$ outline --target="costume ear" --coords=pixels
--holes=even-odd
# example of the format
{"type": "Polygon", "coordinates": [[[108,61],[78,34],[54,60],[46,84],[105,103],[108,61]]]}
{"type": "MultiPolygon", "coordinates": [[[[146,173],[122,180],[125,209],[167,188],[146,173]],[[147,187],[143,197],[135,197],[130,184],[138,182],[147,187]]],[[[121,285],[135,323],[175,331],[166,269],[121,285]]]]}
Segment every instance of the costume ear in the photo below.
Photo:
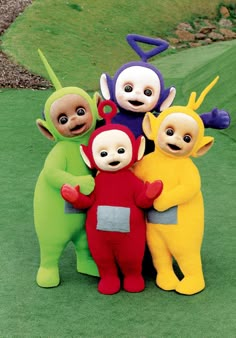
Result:
{"type": "Polygon", "coordinates": [[[46,121],[45,121],[41,119],[37,119],[36,122],[37,126],[42,134],[47,138],[50,140],[55,140],[55,139],[51,132],[50,132],[48,127],[46,121]]]}
{"type": "Polygon", "coordinates": [[[107,100],[111,99],[110,87],[112,83],[112,80],[109,75],[108,75],[104,73],[103,73],[100,78],[100,89],[103,97],[107,100]]]}
{"type": "Polygon", "coordinates": [[[142,125],[143,130],[148,139],[153,140],[154,140],[153,132],[152,128],[152,124],[153,124],[156,118],[152,113],[149,112],[145,114],[142,125]]]}
{"type": "Polygon", "coordinates": [[[83,159],[86,165],[91,169],[92,169],[92,166],[88,156],[87,151],[88,148],[86,146],[82,145],[80,145],[80,152],[83,159]]]}
{"type": "Polygon", "coordinates": [[[173,102],[176,95],[176,91],[175,87],[171,87],[169,90],[169,94],[168,95],[161,104],[160,107],[160,111],[162,111],[170,107],[172,103],[173,102]]]}
{"type": "Polygon", "coordinates": [[[214,141],[214,138],[209,136],[204,136],[202,140],[199,147],[197,149],[193,155],[194,157],[198,157],[202,156],[208,152],[213,145],[214,141]]]}
{"type": "MultiPolygon", "coordinates": [[[[102,99],[101,95],[97,92],[95,92],[93,96],[93,100],[95,103],[97,107],[98,107],[102,100],[102,99]]],[[[97,110],[96,118],[97,120],[101,120],[102,118],[99,114],[97,110]]]]}
{"type": "Polygon", "coordinates": [[[144,136],[140,136],[139,139],[140,143],[139,141],[139,146],[138,150],[137,159],[138,161],[141,160],[141,159],[144,155],[146,143],[146,141],[144,136]]]}
{"type": "Polygon", "coordinates": [[[97,92],[95,92],[93,98],[96,103],[96,106],[100,105],[99,104],[102,100],[102,99],[101,95],[97,92]]]}

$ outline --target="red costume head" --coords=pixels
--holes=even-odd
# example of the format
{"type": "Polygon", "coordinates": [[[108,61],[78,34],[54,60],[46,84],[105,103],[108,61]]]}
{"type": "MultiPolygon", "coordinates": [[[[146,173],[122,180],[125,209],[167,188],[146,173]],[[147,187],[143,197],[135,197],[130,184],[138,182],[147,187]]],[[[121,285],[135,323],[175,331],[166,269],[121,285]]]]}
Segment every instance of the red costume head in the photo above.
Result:
{"type": "Polygon", "coordinates": [[[111,120],[117,112],[116,105],[110,100],[105,100],[99,104],[98,110],[101,117],[106,121],[106,125],[99,128],[92,133],[89,140],[88,146],[82,145],[80,146],[81,154],[85,162],[91,169],[95,168],[101,171],[106,171],[115,172],[122,169],[131,167],[135,162],[140,160],[143,156],[145,148],[145,139],[142,135],[136,139],[131,131],[126,127],[120,124],[112,124],[111,120]],[[110,112],[105,113],[104,109],[107,105],[111,108],[110,112]]]}

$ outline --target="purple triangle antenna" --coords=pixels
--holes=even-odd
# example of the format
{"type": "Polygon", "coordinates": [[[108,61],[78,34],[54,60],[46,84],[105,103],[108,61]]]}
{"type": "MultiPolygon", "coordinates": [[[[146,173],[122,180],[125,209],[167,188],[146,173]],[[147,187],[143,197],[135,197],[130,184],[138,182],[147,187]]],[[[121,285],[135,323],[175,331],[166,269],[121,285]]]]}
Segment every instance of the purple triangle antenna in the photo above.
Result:
{"type": "Polygon", "coordinates": [[[128,43],[132,48],[140,57],[142,61],[147,62],[148,59],[156,55],[161,53],[166,50],[169,46],[168,42],[165,41],[161,39],[157,39],[139,35],[137,34],[128,34],[126,38],[128,43]],[[139,43],[144,43],[146,44],[155,46],[154,48],[148,51],[144,51],[138,44],[139,43]]]}

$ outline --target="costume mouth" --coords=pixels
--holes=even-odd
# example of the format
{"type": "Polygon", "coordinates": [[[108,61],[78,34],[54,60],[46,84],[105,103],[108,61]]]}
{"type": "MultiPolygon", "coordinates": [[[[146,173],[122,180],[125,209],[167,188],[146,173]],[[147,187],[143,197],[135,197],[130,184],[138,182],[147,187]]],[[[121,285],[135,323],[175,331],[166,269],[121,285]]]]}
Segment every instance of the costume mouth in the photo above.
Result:
{"type": "Polygon", "coordinates": [[[144,104],[143,102],[138,101],[134,100],[133,102],[133,100],[129,100],[128,102],[133,105],[136,106],[140,106],[144,104]]]}
{"type": "Polygon", "coordinates": [[[177,151],[181,150],[181,148],[174,144],[168,144],[168,147],[172,150],[177,151]]]}
{"type": "Polygon", "coordinates": [[[69,130],[73,133],[78,133],[83,129],[84,129],[85,124],[80,124],[78,125],[77,125],[71,129],[69,130]]]}
{"type": "Polygon", "coordinates": [[[119,165],[121,163],[118,161],[112,161],[114,162],[110,162],[109,165],[114,167],[115,166],[119,165]]]}

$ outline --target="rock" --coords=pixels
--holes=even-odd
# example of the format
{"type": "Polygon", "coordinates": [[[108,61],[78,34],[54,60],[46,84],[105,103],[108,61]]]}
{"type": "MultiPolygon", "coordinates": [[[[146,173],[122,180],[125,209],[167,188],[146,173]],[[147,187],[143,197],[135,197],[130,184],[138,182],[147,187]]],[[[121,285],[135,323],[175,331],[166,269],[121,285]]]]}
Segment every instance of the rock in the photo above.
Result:
{"type": "Polygon", "coordinates": [[[182,22],[178,24],[177,29],[178,30],[192,31],[194,30],[192,26],[191,25],[191,24],[184,22],[182,22]]]}
{"type": "Polygon", "coordinates": [[[172,37],[170,38],[168,38],[168,40],[171,45],[175,45],[179,43],[179,39],[172,37]]]}
{"type": "Polygon", "coordinates": [[[195,40],[195,36],[194,34],[184,30],[176,30],[175,33],[178,38],[183,41],[193,41],[195,40]]]}
{"type": "Polygon", "coordinates": [[[202,45],[208,45],[213,43],[213,41],[209,38],[207,38],[202,41],[202,45]]]}
{"type": "Polygon", "coordinates": [[[230,16],[229,10],[226,8],[228,7],[222,6],[220,8],[220,13],[222,17],[227,18],[230,16]]]}
{"type": "Polygon", "coordinates": [[[220,32],[224,37],[226,40],[235,39],[236,37],[236,33],[230,30],[225,28],[221,28],[220,31],[220,32]]]}
{"type": "Polygon", "coordinates": [[[222,34],[214,32],[212,32],[207,36],[210,38],[214,41],[220,41],[224,40],[224,36],[222,34]]]}
{"type": "Polygon", "coordinates": [[[219,22],[219,25],[223,27],[232,27],[233,26],[233,22],[232,24],[231,20],[222,18],[219,22]]]}
{"type": "Polygon", "coordinates": [[[211,25],[207,25],[209,26],[205,26],[201,28],[200,27],[199,33],[202,34],[208,34],[212,32],[215,28],[215,26],[211,25]]]}
{"type": "Polygon", "coordinates": [[[193,48],[200,47],[202,44],[199,42],[191,42],[190,41],[189,46],[193,48]]]}
{"type": "Polygon", "coordinates": [[[200,33],[196,33],[195,35],[195,39],[198,40],[202,40],[206,38],[208,36],[206,34],[200,33]]]}

